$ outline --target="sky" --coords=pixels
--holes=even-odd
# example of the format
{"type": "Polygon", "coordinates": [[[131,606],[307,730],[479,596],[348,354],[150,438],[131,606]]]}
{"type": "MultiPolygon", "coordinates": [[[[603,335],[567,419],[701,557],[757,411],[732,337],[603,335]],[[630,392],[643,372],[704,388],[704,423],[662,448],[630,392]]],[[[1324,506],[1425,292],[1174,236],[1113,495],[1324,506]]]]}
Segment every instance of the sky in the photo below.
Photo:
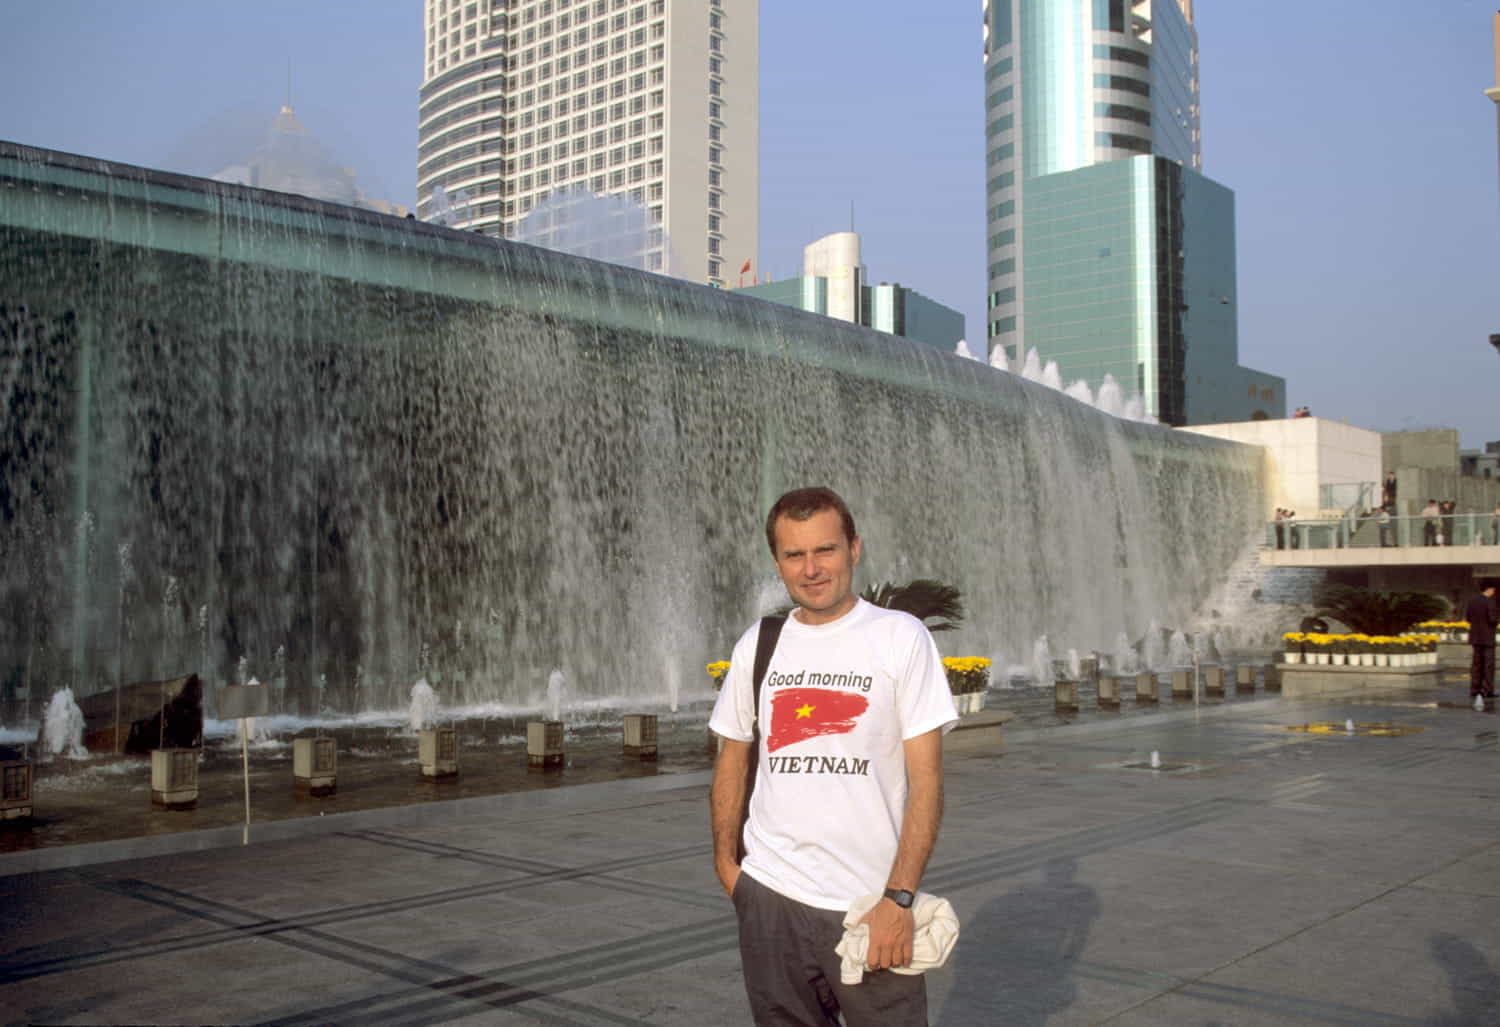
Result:
{"type": "MultiPolygon", "coordinates": [[[[1482,92],[1496,83],[1490,26],[1497,0],[1195,0],[1200,56],[1204,174],[1236,191],[1240,363],[1287,378],[1288,406],[1377,431],[1454,426],[1469,449],[1500,438],[1500,357],[1486,341],[1500,330],[1500,189],[1495,106],[1482,92]]],[[[300,120],[359,176],[365,193],[410,206],[415,196],[416,98],[420,82],[421,0],[260,0],[252,4],[206,1],[0,0],[6,30],[0,42],[0,139],[201,175],[241,139],[256,140],[290,91],[300,120]]],[[[856,227],[871,280],[900,282],[965,313],[971,340],[984,335],[985,251],[983,92],[979,0],[761,0],[760,267],[780,279],[800,272],[802,246],[825,233],[856,227]]]]}

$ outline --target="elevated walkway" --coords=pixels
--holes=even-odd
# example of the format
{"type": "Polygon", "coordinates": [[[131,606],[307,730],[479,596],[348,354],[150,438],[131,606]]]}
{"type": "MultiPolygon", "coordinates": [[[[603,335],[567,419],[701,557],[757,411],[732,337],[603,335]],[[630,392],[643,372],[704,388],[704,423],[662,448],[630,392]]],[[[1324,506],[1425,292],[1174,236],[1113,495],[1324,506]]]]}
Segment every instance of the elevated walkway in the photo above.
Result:
{"type": "Polygon", "coordinates": [[[1261,566],[1283,568],[1370,569],[1472,568],[1474,577],[1500,576],[1500,544],[1496,544],[1496,526],[1492,514],[1454,514],[1430,526],[1424,517],[1388,518],[1383,524],[1375,517],[1268,522],[1266,546],[1258,553],[1261,566]]]}

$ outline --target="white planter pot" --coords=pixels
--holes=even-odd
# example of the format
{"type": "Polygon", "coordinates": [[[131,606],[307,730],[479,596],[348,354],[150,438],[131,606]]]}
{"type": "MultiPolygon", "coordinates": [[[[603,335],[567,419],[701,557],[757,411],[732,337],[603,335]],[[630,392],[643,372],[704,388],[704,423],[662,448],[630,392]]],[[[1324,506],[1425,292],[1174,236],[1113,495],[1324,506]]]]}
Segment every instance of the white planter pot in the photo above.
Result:
{"type": "Polygon", "coordinates": [[[1329,665],[1329,654],[1320,652],[1320,653],[1313,654],[1314,663],[1318,665],[1329,665]]]}
{"type": "Polygon", "coordinates": [[[1330,653],[1332,665],[1346,665],[1346,654],[1336,652],[1331,654],[1330,653]]]}
{"type": "Polygon", "coordinates": [[[1389,666],[1390,654],[1384,653],[1375,654],[1376,667],[1389,666]]]}
{"type": "Polygon", "coordinates": [[[1299,651],[1285,651],[1283,654],[1285,664],[1301,664],[1303,661],[1303,654],[1299,651]]]}

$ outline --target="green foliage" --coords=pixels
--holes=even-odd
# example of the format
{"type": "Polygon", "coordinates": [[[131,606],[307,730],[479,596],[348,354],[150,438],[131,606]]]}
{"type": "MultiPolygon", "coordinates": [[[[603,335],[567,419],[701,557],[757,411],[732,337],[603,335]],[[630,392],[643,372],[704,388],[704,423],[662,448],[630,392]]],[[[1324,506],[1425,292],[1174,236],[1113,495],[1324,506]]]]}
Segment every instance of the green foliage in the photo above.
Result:
{"type": "Polygon", "coordinates": [[[1314,597],[1320,614],[1335,618],[1360,634],[1393,636],[1398,635],[1420,622],[1434,618],[1447,611],[1448,605],[1444,599],[1428,593],[1412,592],[1391,592],[1341,585],[1325,585],[1314,597]]]}
{"type": "MultiPolygon", "coordinates": [[[[922,621],[931,632],[955,630],[965,617],[960,590],[931,579],[915,579],[902,586],[887,582],[866,587],[859,597],[875,605],[908,613],[922,621]]],[[[775,611],[778,616],[788,616],[795,607],[788,604],[775,611]]]]}
{"type": "Polygon", "coordinates": [[[965,617],[960,590],[931,579],[915,579],[904,585],[896,585],[887,581],[878,586],[871,585],[861,593],[861,597],[875,605],[906,612],[918,618],[933,632],[955,630],[965,617]]]}

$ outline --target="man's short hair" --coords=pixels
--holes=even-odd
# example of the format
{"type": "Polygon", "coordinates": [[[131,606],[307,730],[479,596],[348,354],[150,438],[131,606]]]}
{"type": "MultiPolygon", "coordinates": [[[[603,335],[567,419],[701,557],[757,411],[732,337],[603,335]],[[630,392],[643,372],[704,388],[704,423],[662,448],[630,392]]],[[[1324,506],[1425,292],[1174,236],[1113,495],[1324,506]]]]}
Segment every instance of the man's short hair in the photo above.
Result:
{"type": "Polygon", "coordinates": [[[785,516],[797,521],[806,521],[815,514],[827,510],[835,510],[839,515],[846,539],[851,546],[857,536],[854,520],[848,507],[838,494],[826,487],[809,487],[792,490],[782,495],[773,505],[766,519],[765,528],[767,542],[773,556],[776,556],[775,526],[778,519],[785,516]]]}

